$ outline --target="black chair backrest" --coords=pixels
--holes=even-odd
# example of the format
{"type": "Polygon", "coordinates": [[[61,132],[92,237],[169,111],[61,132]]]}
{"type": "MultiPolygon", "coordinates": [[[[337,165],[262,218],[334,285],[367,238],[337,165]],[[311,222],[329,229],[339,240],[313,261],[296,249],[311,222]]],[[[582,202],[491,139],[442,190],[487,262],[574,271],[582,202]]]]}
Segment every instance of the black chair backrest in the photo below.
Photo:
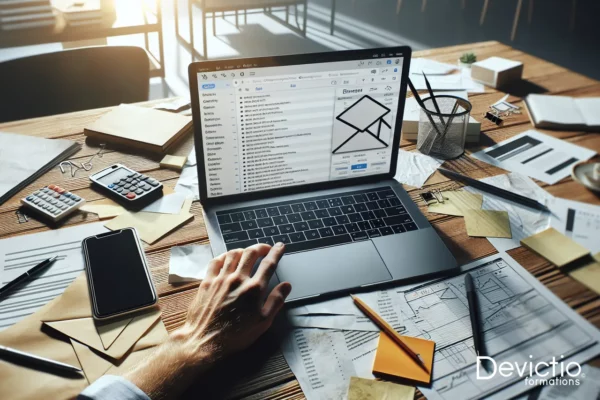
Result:
{"type": "Polygon", "coordinates": [[[104,46],[82,48],[32,56],[0,63],[0,122],[17,120],[103,107],[148,100],[149,86],[149,61],[146,51],[140,47],[126,46],[104,46]]]}

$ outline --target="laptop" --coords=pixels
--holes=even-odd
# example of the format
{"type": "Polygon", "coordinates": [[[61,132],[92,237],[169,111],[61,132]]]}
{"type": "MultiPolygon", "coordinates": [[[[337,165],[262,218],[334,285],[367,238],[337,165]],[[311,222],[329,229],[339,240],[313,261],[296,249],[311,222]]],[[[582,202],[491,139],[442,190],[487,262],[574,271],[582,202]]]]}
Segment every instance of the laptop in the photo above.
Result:
{"type": "Polygon", "coordinates": [[[286,301],[294,302],[386,283],[428,278],[457,268],[456,261],[441,239],[399,183],[393,179],[396,169],[411,53],[410,47],[385,48],[256,58],[196,62],[189,65],[189,73],[200,196],[213,254],[261,243],[285,242],[286,251],[270,284],[289,280],[293,289],[286,301]]]}

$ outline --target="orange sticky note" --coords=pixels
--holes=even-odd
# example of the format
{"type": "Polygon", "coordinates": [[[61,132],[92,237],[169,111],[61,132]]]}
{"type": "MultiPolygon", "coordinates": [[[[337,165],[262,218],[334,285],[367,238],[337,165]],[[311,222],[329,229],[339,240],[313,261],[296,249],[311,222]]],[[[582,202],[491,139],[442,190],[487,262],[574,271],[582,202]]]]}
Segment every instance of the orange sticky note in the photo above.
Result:
{"type": "Polygon", "coordinates": [[[402,336],[403,341],[415,352],[420,354],[430,373],[426,372],[399,346],[385,333],[381,331],[372,373],[394,378],[399,378],[426,384],[431,383],[431,373],[433,365],[433,359],[435,348],[435,342],[423,339],[405,336],[402,336]]]}

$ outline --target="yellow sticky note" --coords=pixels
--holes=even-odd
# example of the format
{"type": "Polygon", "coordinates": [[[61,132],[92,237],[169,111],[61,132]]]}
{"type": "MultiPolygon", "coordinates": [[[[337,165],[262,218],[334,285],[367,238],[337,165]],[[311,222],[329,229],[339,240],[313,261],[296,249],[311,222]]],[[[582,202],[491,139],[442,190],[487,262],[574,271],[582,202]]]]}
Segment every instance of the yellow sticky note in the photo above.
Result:
{"type": "Polygon", "coordinates": [[[444,199],[444,203],[439,203],[435,201],[428,205],[428,211],[434,213],[457,216],[464,216],[464,211],[471,209],[481,209],[482,205],[483,197],[481,194],[470,193],[462,190],[456,191],[445,191],[440,193],[444,199]]]}
{"type": "Polygon", "coordinates": [[[562,267],[591,253],[588,250],[568,237],[559,232],[553,228],[549,228],[545,230],[529,237],[521,240],[521,244],[543,257],[558,267],[562,267]]]}
{"type": "Polygon", "coordinates": [[[352,400],[414,400],[415,388],[410,386],[402,385],[393,383],[355,377],[351,377],[350,382],[347,399],[352,400]]]}
{"type": "Polygon", "coordinates": [[[483,210],[464,210],[464,217],[468,236],[479,237],[488,237],[511,238],[512,236],[508,212],[504,211],[488,210],[483,210]]]}
{"type": "Polygon", "coordinates": [[[571,272],[569,275],[600,295],[600,253],[596,253],[593,257],[588,264],[571,272]]]}
{"type": "Polygon", "coordinates": [[[149,244],[153,244],[161,238],[193,218],[193,214],[188,213],[192,202],[192,198],[187,198],[179,214],[166,214],[147,212],[127,212],[108,222],[105,225],[108,229],[115,230],[131,227],[135,228],[143,241],[149,244]]]}
{"type": "Polygon", "coordinates": [[[187,160],[187,156],[178,156],[166,155],[160,162],[160,166],[164,168],[169,168],[179,170],[181,170],[185,164],[187,160]]]}

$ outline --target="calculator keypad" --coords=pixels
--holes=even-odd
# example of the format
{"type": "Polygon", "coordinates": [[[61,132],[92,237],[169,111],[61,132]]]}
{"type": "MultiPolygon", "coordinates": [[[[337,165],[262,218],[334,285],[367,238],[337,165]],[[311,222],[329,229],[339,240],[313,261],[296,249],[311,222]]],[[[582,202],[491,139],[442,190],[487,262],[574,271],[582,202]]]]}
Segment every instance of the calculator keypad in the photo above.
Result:
{"type": "Polygon", "coordinates": [[[133,200],[159,187],[160,182],[154,179],[139,173],[130,173],[124,178],[115,181],[108,185],[107,188],[127,199],[133,200]]]}
{"type": "Polygon", "coordinates": [[[21,200],[22,204],[46,215],[55,221],[65,216],[85,203],[85,200],[61,187],[56,185],[49,185],[32,193],[32,194],[21,200]]]}

